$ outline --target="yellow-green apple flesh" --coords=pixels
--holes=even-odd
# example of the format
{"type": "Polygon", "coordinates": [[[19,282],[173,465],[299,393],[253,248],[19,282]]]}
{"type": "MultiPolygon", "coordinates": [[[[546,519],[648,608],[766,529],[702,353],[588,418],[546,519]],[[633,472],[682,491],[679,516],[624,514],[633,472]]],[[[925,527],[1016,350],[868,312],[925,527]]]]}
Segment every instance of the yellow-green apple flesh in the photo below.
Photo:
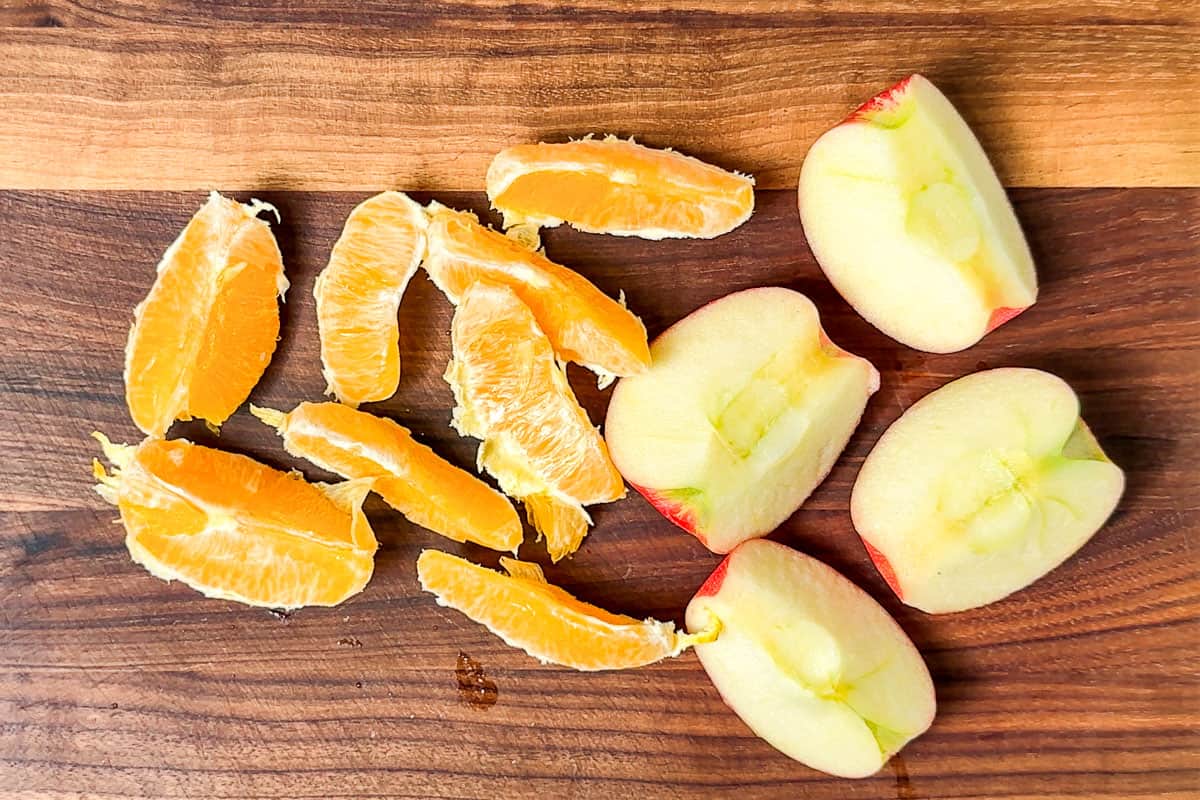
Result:
{"type": "Polygon", "coordinates": [[[868,399],[879,387],[879,376],[872,364],[837,347],[824,335],[816,307],[802,294],[783,288],[759,288],[735,293],[710,303],[674,325],[651,344],[652,367],[645,373],[621,379],[613,393],[604,429],[611,455],[621,474],[666,517],[698,537],[712,552],[725,553],[744,540],[766,535],[788,518],[827,475],[861,418],[868,399]]]}
{"type": "Polygon", "coordinates": [[[720,632],[714,642],[695,646],[698,658],[725,701],[756,734],[788,756],[823,772],[854,779],[875,774],[895,752],[930,727],[937,707],[930,674],[914,645],[893,618],[867,594],[824,563],[775,542],[753,539],[733,550],[691,600],[686,611],[687,628],[698,631],[719,622],[720,632]]]}
{"type": "Polygon", "coordinates": [[[1080,416],[1080,402],[1071,387],[1054,375],[1035,369],[1005,368],[979,372],[956,380],[923,397],[890,426],[863,463],[851,495],[851,515],[856,528],[882,575],[905,603],[930,613],[948,613],[986,605],[1029,585],[1069,558],[1100,529],[1117,505],[1124,488],[1124,474],[1106,456],[1080,416]]]}
{"type": "Polygon", "coordinates": [[[815,142],[803,162],[799,184],[799,205],[803,228],[817,262],[838,291],[867,321],[892,338],[918,350],[939,353],[961,351],[1036,302],[1037,280],[1031,254],[1017,219],[998,178],[978,140],[948,99],[928,79],[914,74],[870,100],[815,142]]]}

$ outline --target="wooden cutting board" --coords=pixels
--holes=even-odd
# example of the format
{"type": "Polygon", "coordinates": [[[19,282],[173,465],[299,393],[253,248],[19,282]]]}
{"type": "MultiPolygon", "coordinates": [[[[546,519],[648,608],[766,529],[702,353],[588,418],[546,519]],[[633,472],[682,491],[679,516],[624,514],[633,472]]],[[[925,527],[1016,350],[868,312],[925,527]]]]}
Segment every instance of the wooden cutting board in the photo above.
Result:
{"type": "MultiPolygon", "coordinates": [[[[1200,22],[1194,2],[933,2],[647,0],[643,3],[365,0],[359,3],[7,0],[0,2],[0,747],[0,798],[39,798],[1089,798],[1200,798],[1200,578],[1197,567],[1200,425],[1200,22]],[[787,759],[753,736],[722,703],[693,655],[633,671],[590,675],[540,665],[418,590],[413,560],[421,548],[448,544],[378,505],[370,507],[382,546],[373,583],[344,606],[274,617],[155,580],[128,560],[114,512],[90,491],[91,429],[136,441],[122,401],[122,351],[133,307],[149,288],[158,257],[211,187],[276,203],[284,221],[276,228],[291,281],[280,347],[253,400],[276,407],[322,396],[311,288],[348,211],[370,192],[391,187],[486,213],[482,182],[488,158],[503,145],[596,132],[634,134],[758,176],[758,209],[749,224],[713,242],[645,242],[550,231],[547,251],[613,294],[622,289],[653,335],[706,301],[745,287],[782,284],[812,296],[834,341],[877,364],[884,384],[831,477],[773,537],[831,563],[890,609],[926,655],[938,688],[939,715],[932,729],[871,780],[834,780],[787,759]],[[848,492],[862,459],[887,425],[924,393],[975,369],[1008,365],[1046,368],[1080,391],[1085,416],[1129,481],[1117,515],[1075,558],[1029,589],[984,609],[935,619],[899,604],[872,568],[849,523],[848,492]],[[887,340],[851,311],[818,272],[800,228],[793,190],[801,159],[815,136],[876,90],[917,69],[946,89],[992,154],[1029,235],[1043,282],[1039,304],[965,354],[924,355],[887,340]],[[470,703],[457,686],[463,656],[482,667],[493,704],[470,703]]],[[[596,528],[576,557],[547,570],[552,580],[588,600],[629,614],[674,620],[718,559],[635,497],[595,510],[596,528]]],[[[417,279],[401,306],[404,373],[397,396],[378,406],[463,467],[472,465],[474,446],[448,429],[452,395],[440,376],[448,357],[449,306],[425,278],[417,279]]],[[[240,411],[217,437],[192,424],[176,433],[327,478],[286,456],[267,429],[240,411]]],[[[574,369],[575,387],[597,423],[608,395],[574,369]]],[[[493,565],[496,553],[450,545],[449,549],[493,565]]],[[[540,544],[521,552],[545,563],[540,544]]]]}

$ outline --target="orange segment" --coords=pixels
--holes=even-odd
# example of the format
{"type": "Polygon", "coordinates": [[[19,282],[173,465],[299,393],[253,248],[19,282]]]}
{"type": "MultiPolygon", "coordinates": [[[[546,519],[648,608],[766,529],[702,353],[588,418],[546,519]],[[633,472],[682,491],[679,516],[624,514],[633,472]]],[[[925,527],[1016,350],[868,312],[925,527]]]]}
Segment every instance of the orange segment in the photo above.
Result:
{"type": "Polygon", "coordinates": [[[275,348],[279,330],[277,297],[282,297],[287,287],[280,251],[267,223],[255,216],[260,210],[273,208],[256,200],[247,206],[213,192],[166,252],[157,267],[157,277],[147,297],[137,307],[126,351],[125,371],[126,399],[133,422],[147,435],[162,437],[175,419],[203,418],[216,427],[225,421],[247,397],[265,369],[275,348]]]}
{"type": "Polygon", "coordinates": [[[500,559],[508,576],[437,550],[424,550],[417,560],[418,576],[423,589],[436,595],[438,603],[455,609],[489,629],[511,646],[518,647],[544,663],[552,663],[587,671],[629,668],[649,664],[678,654],[695,643],[715,639],[716,630],[692,635],[678,632],[672,624],[649,619],[642,621],[582,602],[560,588],[547,583],[538,565],[506,558],[500,559]]]}
{"type": "Polygon", "coordinates": [[[336,403],[302,403],[289,413],[251,407],[252,413],[281,433],[286,451],[347,478],[375,478],[372,487],[390,505],[413,522],[456,541],[469,541],[498,550],[515,552],[522,539],[522,525],[510,501],[482,481],[439,457],[428,447],[417,442],[406,428],[392,421],[336,403]]]}
{"type": "Polygon", "coordinates": [[[633,375],[644,371],[650,364],[646,330],[639,319],[580,275],[523,246],[519,241],[484,227],[470,214],[441,208],[434,211],[428,233],[428,252],[424,265],[433,282],[457,305],[468,287],[480,279],[508,285],[530,309],[561,359],[581,364],[604,377],[633,375]]]}
{"type": "Polygon", "coordinates": [[[455,393],[454,425],[461,434],[482,439],[478,463],[496,477],[505,493],[527,502],[532,523],[545,536],[555,561],[577,549],[588,519],[581,505],[614,501],[624,496],[625,489],[600,435],[578,403],[548,341],[531,312],[508,286],[481,282],[466,288],[452,322],[453,357],[445,376],[455,393]]]}
{"type": "Polygon", "coordinates": [[[554,563],[576,551],[581,545],[591,523],[591,518],[579,503],[569,500],[563,500],[548,492],[529,495],[521,498],[530,523],[538,533],[546,537],[547,551],[554,563]]]}
{"type": "Polygon", "coordinates": [[[360,506],[370,488],[370,481],[351,481],[331,487],[311,485],[295,474],[282,473],[247,457],[199,446],[184,440],[148,439],[136,447],[112,444],[96,433],[114,470],[110,475],[98,462],[93,463],[99,494],[118,507],[126,530],[126,544],[133,559],[162,580],[180,580],[209,597],[275,608],[336,605],[364,588],[372,573],[376,539],[360,506]]]}
{"type": "Polygon", "coordinates": [[[424,256],[427,219],[424,209],[401,192],[388,191],[367,199],[352,211],[332,251],[329,264],[319,275],[314,288],[324,376],[330,393],[349,405],[385,400],[396,392],[400,374],[398,311],[403,292],[424,256]]]}
{"type": "Polygon", "coordinates": [[[689,237],[712,238],[733,230],[749,218],[754,208],[753,178],[729,172],[671,150],[653,149],[610,136],[599,140],[590,138],[559,144],[533,144],[510,147],[497,155],[489,167],[486,183],[489,200],[504,215],[505,227],[519,222],[552,227],[565,222],[583,231],[656,239],[689,237]]]}

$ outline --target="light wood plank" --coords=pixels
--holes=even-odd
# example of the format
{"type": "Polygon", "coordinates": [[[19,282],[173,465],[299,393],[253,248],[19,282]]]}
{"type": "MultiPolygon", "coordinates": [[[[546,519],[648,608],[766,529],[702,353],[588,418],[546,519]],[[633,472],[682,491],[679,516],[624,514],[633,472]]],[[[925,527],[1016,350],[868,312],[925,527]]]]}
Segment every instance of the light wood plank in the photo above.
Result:
{"type": "Polygon", "coordinates": [[[638,135],[649,144],[671,146],[756,175],[761,188],[791,188],[808,145],[857,103],[912,70],[921,70],[943,87],[978,131],[1008,186],[1200,185],[1200,52],[1195,25],[1102,24],[997,26],[903,18],[877,27],[857,24],[765,26],[760,15],[740,25],[733,16],[713,27],[689,24],[695,15],[681,14],[634,27],[584,20],[577,24],[485,17],[466,20],[424,19],[406,29],[266,26],[7,29],[0,43],[0,186],[13,188],[342,189],[479,190],[490,156],[509,143],[603,132],[638,135]]]}

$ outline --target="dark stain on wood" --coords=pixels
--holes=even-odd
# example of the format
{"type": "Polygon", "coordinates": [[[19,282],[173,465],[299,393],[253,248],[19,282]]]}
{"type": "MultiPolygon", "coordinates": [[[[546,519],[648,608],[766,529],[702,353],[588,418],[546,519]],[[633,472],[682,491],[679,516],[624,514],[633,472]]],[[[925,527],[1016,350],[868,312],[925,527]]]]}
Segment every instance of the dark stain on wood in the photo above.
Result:
{"type": "Polygon", "coordinates": [[[483,665],[460,650],[456,659],[455,676],[460,701],[476,710],[486,710],[497,703],[499,691],[495,682],[488,678],[483,665]]]}
{"type": "Polygon", "coordinates": [[[64,533],[56,531],[32,531],[21,543],[26,560],[32,559],[54,548],[63,541],[64,533]]]}

